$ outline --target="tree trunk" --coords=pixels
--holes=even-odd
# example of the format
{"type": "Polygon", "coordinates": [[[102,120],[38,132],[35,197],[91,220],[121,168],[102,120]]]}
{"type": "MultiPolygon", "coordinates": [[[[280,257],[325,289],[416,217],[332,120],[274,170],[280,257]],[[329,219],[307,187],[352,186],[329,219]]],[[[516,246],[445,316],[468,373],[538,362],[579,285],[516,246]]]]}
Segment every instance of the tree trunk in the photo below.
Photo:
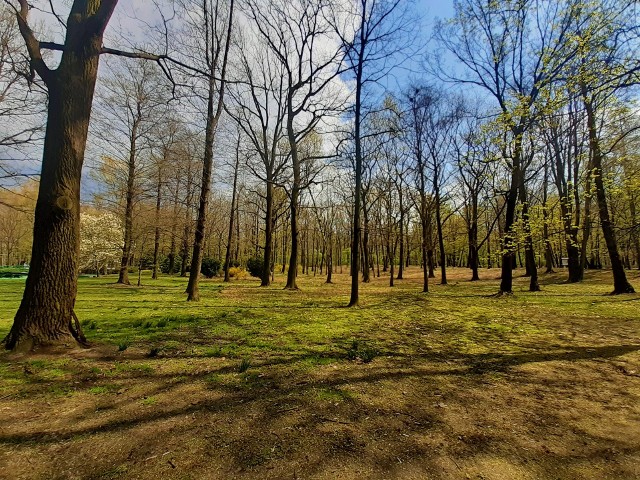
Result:
{"type": "Polygon", "coordinates": [[[224,269],[225,271],[224,278],[224,282],[230,282],[229,271],[231,260],[232,236],[233,238],[234,222],[236,205],[237,187],[237,183],[240,157],[239,153],[240,143],[240,135],[238,135],[238,139],[236,145],[236,161],[234,167],[234,174],[232,192],[232,199],[229,220],[229,226],[227,240],[224,269]]]}
{"type": "Polygon", "coordinates": [[[265,224],[265,244],[263,261],[264,259],[263,271],[261,277],[261,286],[269,286],[271,277],[271,254],[273,238],[273,183],[269,177],[266,184],[266,201],[265,224]]]}
{"type": "MultiPolygon", "coordinates": [[[[396,279],[400,280],[403,279],[404,268],[404,257],[405,253],[404,238],[404,211],[402,190],[400,187],[399,192],[399,207],[400,211],[399,230],[399,258],[398,273],[396,279]]],[[[395,261],[395,258],[391,258],[391,262],[395,261]]]]}
{"type": "Polygon", "coordinates": [[[161,207],[162,185],[162,178],[160,172],[160,168],[158,168],[158,175],[156,189],[156,195],[155,222],[154,243],[153,264],[152,279],[157,279],[159,270],[159,260],[160,238],[160,213],[161,207]]]}
{"type": "Polygon", "coordinates": [[[370,260],[369,237],[369,220],[368,209],[365,204],[365,200],[363,197],[363,221],[364,225],[362,239],[363,266],[362,270],[363,276],[363,283],[370,283],[370,266],[371,260],[370,260]]]}
{"type": "Polygon", "coordinates": [[[525,264],[528,276],[530,277],[530,282],[529,291],[534,292],[540,291],[540,287],[538,281],[537,265],[536,263],[531,230],[529,211],[529,204],[527,199],[524,181],[525,174],[523,170],[520,176],[520,182],[519,195],[522,206],[522,215],[525,237],[525,264]]]}
{"type": "Polygon", "coordinates": [[[619,253],[613,224],[610,218],[603,178],[602,154],[597,133],[595,114],[592,101],[588,98],[585,85],[582,85],[582,97],[587,115],[587,122],[594,180],[596,189],[596,195],[601,226],[611,263],[611,266],[614,279],[614,289],[613,294],[634,293],[634,289],[628,281],[626,275],[619,253]]]}
{"type": "Polygon", "coordinates": [[[130,140],[128,165],[126,199],[125,210],[125,223],[123,252],[120,269],[119,276],[117,283],[121,284],[130,285],[128,274],[128,268],[131,255],[133,219],[133,203],[134,199],[136,156],[137,154],[136,149],[137,133],[139,117],[136,117],[132,126],[130,140]]]}
{"type": "Polygon", "coordinates": [[[479,266],[478,243],[478,237],[477,239],[478,232],[477,213],[477,209],[474,208],[475,213],[472,212],[472,216],[471,223],[469,230],[469,266],[472,271],[472,276],[471,281],[479,281],[479,272],[478,274],[479,266]]]}
{"type": "Polygon", "coordinates": [[[351,292],[350,296],[349,307],[357,306],[359,302],[359,277],[358,273],[359,267],[358,263],[360,254],[361,229],[360,218],[362,187],[362,156],[361,133],[361,116],[362,100],[361,100],[363,81],[363,70],[365,57],[364,26],[365,12],[362,12],[361,17],[362,21],[359,29],[360,41],[358,56],[358,62],[356,66],[356,87],[355,110],[355,183],[352,240],[351,263],[351,292]]]}
{"type": "MultiPolygon", "coordinates": [[[[46,83],[49,92],[48,115],[38,196],[34,217],[34,234],[30,267],[22,300],[10,331],[3,341],[7,349],[25,351],[41,345],[56,343],[87,344],[74,311],[77,287],[79,243],[80,183],[103,32],[116,4],[115,1],[104,3],[94,0],[82,2],[76,1],[71,8],[64,51],[58,68],[54,72],[35,59],[31,63],[46,83]]],[[[21,30],[26,29],[26,10],[17,14],[21,30]]],[[[31,43],[30,50],[33,59],[40,50],[31,43]]]]}
{"type": "Polygon", "coordinates": [[[207,118],[208,118],[205,135],[205,145],[202,176],[201,181],[198,213],[196,223],[189,279],[186,291],[188,295],[187,301],[199,301],[200,297],[199,292],[199,280],[203,254],[203,247],[211,184],[211,179],[213,164],[213,149],[215,137],[215,129],[217,125],[217,119],[213,113],[213,108],[215,88],[215,81],[212,76],[210,80],[208,99],[207,118]]]}
{"type": "MultiPolygon", "coordinates": [[[[287,136],[289,144],[292,163],[293,177],[293,181],[290,198],[290,220],[291,242],[291,249],[289,261],[289,268],[287,274],[287,281],[284,288],[291,290],[299,290],[296,282],[298,265],[298,215],[301,180],[301,167],[294,127],[293,99],[290,94],[287,100],[287,136]]],[[[315,273],[315,261],[314,263],[314,275],[315,273]]]]}
{"type": "Polygon", "coordinates": [[[522,134],[516,131],[515,140],[513,162],[511,175],[510,186],[506,200],[506,206],[502,261],[501,276],[501,281],[499,294],[506,293],[512,293],[513,285],[513,270],[514,266],[513,247],[514,236],[513,227],[515,219],[515,213],[518,196],[518,187],[520,183],[521,170],[522,140],[522,134]]]}
{"type": "Polygon", "coordinates": [[[332,236],[330,233],[328,241],[327,256],[326,270],[327,274],[326,283],[330,284],[332,283],[333,263],[333,251],[332,236]]]}
{"type": "Polygon", "coordinates": [[[435,197],[435,208],[436,224],[440,257],[441,259],[440,265],[441,269],[441,285],[447,285],[446,268],[446,256],[443,235],[443,228],[441,216],[441,204],[439,182],[439,170],[437,167],[437,161],[434,157],[434,181],[433,181],[435,197]]]}
{"type": "MultiPolygon", "coordinates": [[[[432,271],[432,251],[426,247],[429,240],[429,220],[427,215],[426,194],[421,191],[421,206],[420,204],[421,212],[421,221],[422,235],[421,248],[423,268],[423,292],[426,293],[429,291],[429,282],[428,280],[432,271]]],[[[420,177],[424,177],[422,173],[420,177]]]]}
{"type": "MultiPolygon", "coordinates": [[[[203,247],[211,184],[211,179],[213,164],[213,150],[218,123],[223,110],[225,87],[225,80],[228,56],[231,40],[231,34],[233,23],[234,0],[230,0],[229,13],[225,41],[225,45],[221,68],[221,78],[218,86],[216,76],[219,61],[220,45],[209,44],[210,38],[206,38],[207,59],[212,58],[208,71],[207,120],[205,135],[205,145],[198,214],[196,224],[192,258],[189,280],[186,292],[188,296],[187,301],[199,301],[199,280],[203,254],[203,247]],[[217,102],[214,111],[214,104],[217,102]]],[[[210,28],[206,2],[203,2],[203,10],[205,26],[210,28]]],[[[212,21],[216,22],[217,18],[212,21]]]]}

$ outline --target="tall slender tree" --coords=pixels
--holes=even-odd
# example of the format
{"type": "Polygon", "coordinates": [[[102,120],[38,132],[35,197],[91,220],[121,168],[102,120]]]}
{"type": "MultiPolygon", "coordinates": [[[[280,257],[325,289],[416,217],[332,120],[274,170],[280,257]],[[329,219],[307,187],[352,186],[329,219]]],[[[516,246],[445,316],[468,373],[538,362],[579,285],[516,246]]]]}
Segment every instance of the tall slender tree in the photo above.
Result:
{"type": "Polygon", "coordinates": [[[232,29],[234,22],[234,0],[229,0],[228,4],[222,0],[206,0],[202,2],[194,2],[202,8],[198,17],[201,21],[193,27],[199,36],[198,43],[204,58],[205,83],[206,101],[205,139],[198,211],[195,229],[195,234],[188,286],[186,290],[189,301],[196,301],[200,300],[199,287],[199,278],[202,261],[213,165],[215,138],[218,126],[224,107],[227,69],[231,40],[232,29]]]}

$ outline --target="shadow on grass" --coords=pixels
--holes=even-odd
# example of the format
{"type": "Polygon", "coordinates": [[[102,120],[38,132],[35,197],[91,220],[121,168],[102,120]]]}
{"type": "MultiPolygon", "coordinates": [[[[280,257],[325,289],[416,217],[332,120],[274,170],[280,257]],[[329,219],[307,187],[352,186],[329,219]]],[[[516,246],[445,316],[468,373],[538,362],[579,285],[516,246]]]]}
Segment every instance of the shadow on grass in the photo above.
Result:
{"type": "MultiPolygon", "coordinates": [[[[15,444],[34,442],[57,442],[92,433],[121,430],[145,423],[182,415],[187,415],[202,409],[210,411],[221,411],[233,408],[240,399],[244,401],[268,400],[277,403],[293,395],[299,396],[310,390],[321,388],[338,388],[345,385],[369,384],[405,378],[422,378],[444,376],[465,376],[508,371],[512,367],[533,363],[559,361],[577,362],[581,360],[608,359],[639,351],[640,345],[612,345],[595,347],[575,347],[552,351],[515,354],[480,354],[476,355],[442,354],[403,355],[390,352],[379,352],[380,356],[403,360],[401,365],[388,365],[381,369],[375,368],[360,372],[356,365],[347,375],[318,382],[302,379],[289,385],[290,381],[268,374],[261,374],[261,379],[252,392],[232,386],[216,385],[216,389],[225,392],[220,399],[202,401],[195,405],[164,411],[155,411],[138,417],[105,422],[91,427],[76,429],[72,427],[61,431],[40,431],[27,434],[0,434],[0,443],[15,444]],[[415,365],[415,359],[429,360],[429,367],[415,365]],[[448,368],[452,364],[464,364],[448,368]]],[[[224,366],[195,373],[160,373],[146,369],[133,371],[109,378],[110,381],[137,380],[154,380],[162,382],[150,395],[160,394],[179,385],[201,380],[212,375],[226,375],[237,371],[237,366],[224,366]]],[[[310,359],[318,358],[318,353],[279,359],[255,364],[252,368],[257,370],[294,364],[310,359]]],[[[34,383],[58,384],[62,386],[73,382],[49,379],[45,382],[36,379],[34,383]]],[[[154,360],[146,359],[149,364],[163,359],[154,360]]],[[[86,389],[95,386],[92,382],[87,384],[86,389]]],[[[340,354],[329,358],[345,358],[340,354]]],[[[104,359],[111,360],[112,356],[104,359]]]]}

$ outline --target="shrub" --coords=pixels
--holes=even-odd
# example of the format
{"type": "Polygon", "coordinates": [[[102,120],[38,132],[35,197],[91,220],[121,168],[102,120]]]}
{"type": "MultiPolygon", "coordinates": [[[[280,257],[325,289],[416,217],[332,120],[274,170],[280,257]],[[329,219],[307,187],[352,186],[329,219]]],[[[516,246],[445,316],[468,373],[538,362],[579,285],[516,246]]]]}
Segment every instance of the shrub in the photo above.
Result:
{"type": "Polygon", "coordinates": [[[182,262],[182,257],[179,255],[174,255],[174,264],[173,271],[169,271],[170,260],[170,256],[163,257],[160,262],[160,269],[162,273],[167,274],[171,274],[179,272],[182,262]]]}
{"type": "MultiPolygon", "coordinates": [[[[230,260],[230,267],[232,268],[237,267],[235,268],[240,267],[240,262],[236,260],[230,260]]],[[[226,268],[226,263],[225,266],[226,268]]]]}
{"type": "Polygon", "coordinates": [[[261,277],[264,269],[264,262],[262,258],[258,258],[252,257],[247,262],[247,269],[249,273],[252,277],[261,277]]]}
{"type": "Polygon", "coordinates": [[[153,261],[153,255],[149,253],[147,253],[139,259],[139,266],[140,266],[142,270],[149,270],[153,269],[154,262],[153,261]]]}
{"type": "Polygon", "coordinates": [[[219,260],[207,257],[202,259],[201,272],[206,278],[211,278],[218,275],[221,266],[221,262],[219,260]]]}
{"type": "Polygon", "coordinates": [[[229,277],[232,278],[242,279],[246,278],[247,274],[246,270],[236,267],[231,267],[229,270],[229,277]]]}

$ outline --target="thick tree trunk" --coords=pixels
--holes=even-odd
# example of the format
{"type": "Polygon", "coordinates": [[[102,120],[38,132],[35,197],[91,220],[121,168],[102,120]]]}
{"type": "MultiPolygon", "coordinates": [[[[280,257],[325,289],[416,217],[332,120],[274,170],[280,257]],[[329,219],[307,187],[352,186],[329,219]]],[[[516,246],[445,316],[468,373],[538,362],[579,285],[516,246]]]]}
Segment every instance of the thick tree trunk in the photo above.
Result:
{"type": "MultiPolygon", "coordinates": [[[[284,289],[294,290],[298,290],[297,282],[298,256],[298,248],[299,244],[298,239],[298,221],[300,174],[300,166],[297,160],[294,163],[294,184],[292,188],[290,202],[290,221],[291,243],[291,248],[289,260],[289,266],[287,274],[287,281],[284,289]]],[[[307,264],[307,273],[309,268],[307,264]]],[[[315,271],[315,262],[314,269],[315,271]]]]}
{"type": "MultiPolygon", "coordinates": [[[[96,1],[74,2],[67,25],[66,47],[57,70],[52,71],[36,60],[32,63],[45,82],[49,92],[48,115],[38,196],[34,217],[34,236],[30,267],[22,300],[10,331],[4,340],[6,349],[25,351],[41,345],[56,343],[86,343],[74,310],[77,288],[79,241],[80,183],[103,32],[115,5],[115,1],[103,5],[96,1]]],[[[21,30],[26,27],[26,11],[18,14],[21,30]]]]}

